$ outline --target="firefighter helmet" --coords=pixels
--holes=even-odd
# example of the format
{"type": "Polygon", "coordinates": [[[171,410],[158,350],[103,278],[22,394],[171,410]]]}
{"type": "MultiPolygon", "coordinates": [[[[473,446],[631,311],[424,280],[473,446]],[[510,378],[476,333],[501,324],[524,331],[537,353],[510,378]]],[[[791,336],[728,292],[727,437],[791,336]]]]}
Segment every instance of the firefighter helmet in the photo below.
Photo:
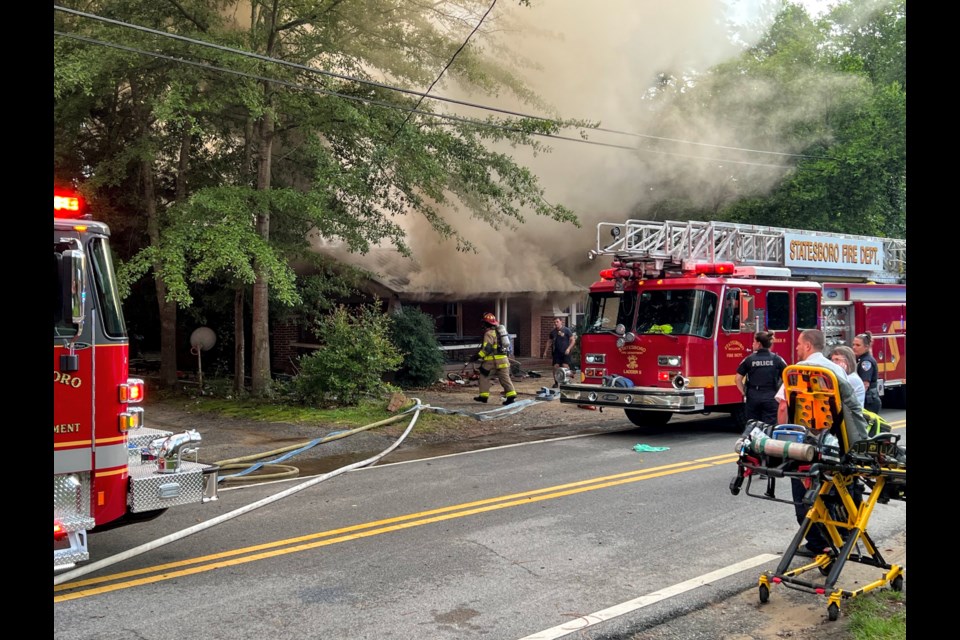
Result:
{"type": "Polygon", "coordinates": [[[483,314],[482,320],[483,322],[491,325],[492,326],[497,326],[498,322],[496,318],[493,313],[488,313],[483,314]]]}

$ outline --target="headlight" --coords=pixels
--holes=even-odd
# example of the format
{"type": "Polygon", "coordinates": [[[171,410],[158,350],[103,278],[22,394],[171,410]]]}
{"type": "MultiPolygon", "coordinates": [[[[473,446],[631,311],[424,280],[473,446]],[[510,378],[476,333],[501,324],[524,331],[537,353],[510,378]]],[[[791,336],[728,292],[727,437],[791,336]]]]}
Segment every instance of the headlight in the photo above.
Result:
{"type": "Polygon", "coordinates": [[[681,366],[682,360],[681,356],[666,356],[662,355],[658,357],[658,365],[661,366],[677,367],[681,366]]]}
{"type": "Polygon", "coordinates": [[[586,354],[585,359],[586,363],[591,364],[605,364],[605,354],[586,354]]]}

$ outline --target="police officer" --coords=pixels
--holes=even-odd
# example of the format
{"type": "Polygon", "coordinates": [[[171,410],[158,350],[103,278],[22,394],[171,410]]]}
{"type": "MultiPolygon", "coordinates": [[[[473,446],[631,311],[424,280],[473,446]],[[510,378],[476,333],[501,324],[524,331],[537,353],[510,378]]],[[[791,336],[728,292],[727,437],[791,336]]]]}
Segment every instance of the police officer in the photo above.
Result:
{"type": "Polygon", "coordinates": [[[863,381],[866,390],[863,408],[874,413],[879,413],[882,403],[879,395],[878,376],[878,367],[877,362],[872,353],[872,333],[868,331],[853,337],[852,348],[857,357],[857,373],[863,381]]]}
{"type": "Polygon", "coordinates": [[[735,379],[736,385],[745,398],[746,418],[762,421],[767,424],[777,424],[778,403],[774,396],[782,383],[782,374],[787,365],[783,358],[770,351],[774,336],[772,332],[762,331],[756,333],[753,345],[754,352],[746,357],[738,366],[735,379]]]}
{"type": "Polygon", "coordinates": [[[496,317],[491,313],[485,313],[482,320],[485,330],[481,347],[478,353],[474,355],[471,361],[481,361],[479,372],[479,395],[473,400],[484,403],[488,402],[493,376],[497,378],[503,388],[505,397],[503,404],[508,405],[515,402],[517,394],[510,377],[510,364],[507,354],[501,346],[496,328],[498,324],[496,317]]]}

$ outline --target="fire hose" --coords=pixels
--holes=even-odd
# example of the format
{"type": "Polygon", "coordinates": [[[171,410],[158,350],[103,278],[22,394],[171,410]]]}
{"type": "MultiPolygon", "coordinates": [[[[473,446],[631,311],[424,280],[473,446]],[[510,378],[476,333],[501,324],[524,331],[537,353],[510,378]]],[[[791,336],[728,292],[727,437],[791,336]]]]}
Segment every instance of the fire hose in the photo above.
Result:
{"type": "Polygon", "coordinates": [[[410,423],[398,439],[382,452],[371,457],[319,476],[315,476],[300,484],[225,514],[113,556],[58,575],[54,577],[54,585],[58,585],[132,557],[139,555],[207,529],[274,502],[346,472],[374,464],[398,447],[412,430],[417,421],[422,410],[431,406],[421,404],[419,399],[414,399],[414,405],[397,415],[380,422],[336,435],[342,437],[363,430],[398,420],[412,412],[410,423]]]}
{"type": "MultiPolygon", "coordinates": [[[[346,431],[335,432],[314,440],[269,451],[215,462],[219,467],[221,471],[225,469],[242,469],[239,473],[219,477],[217,482],[228,481],[261,481],[267,479],[276,479],[296,477],[300,470],[296,467],[280,463],[314,447],[321,444],[353,435],[360,432],[399,421],[404,415],[412,409],[386,419],[360,427],[346,431]],[[277,469],[276,473],[263,473],[245,477],[254,472],[265,468],[277,469]],[[256,462],[265,458],[270,458],[278,455],[282,456],[268,462],[256,462]]],[[[428,409],[430,405],[424,405],[420,409],[428,409]]]]}
{"type": "MultiPolygon", "coordinates": [[[[440,413],[465,415],[480,420],[492,419],[514,414],[534,403],[534,400],[523,400],[510,405],[479,413],[422,405],[419,399],[413,398],[413,406],[392,417],[348,431],[338,432],[304,444],[298,444],[264,453],[221,461],[215,464],[232,468],[241,467],[250,469],[273,465],[285,468],[273,476],[257,475],[256,480],[274,477],[291,477],[300,471],[287,465],[275,465],[275,461],[270,463],[255,463],[252,467],[246,462],[279,454],[290,452],[289,456],[280,459],[286,459],[317,444],[345,437],[365,430],[395,422],[412,413],[409,425],[395,442],[379,454],[322,475],[313,477],[302,483],[256,502],[196,525],[97,562],[92,563],[58,575],[54,577],[54,585],[58,585],[202,531],[281,499],[348,471],[374,464],[398,447],[412,430],[422,410],[428,410],[440,413]]],[[[227,475],[226,479],[236,477],[227,475]]]]}

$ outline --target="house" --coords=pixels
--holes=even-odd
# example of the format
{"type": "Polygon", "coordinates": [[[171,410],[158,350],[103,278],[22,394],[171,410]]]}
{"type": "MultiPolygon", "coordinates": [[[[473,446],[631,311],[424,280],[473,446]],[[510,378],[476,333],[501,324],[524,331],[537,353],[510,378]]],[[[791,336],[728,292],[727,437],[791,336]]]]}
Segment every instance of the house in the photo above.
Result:
{"type": "MultiPolygon", "coordinates": [[[[436,334],[450,361],[464,360],[474,353],[483,333],[481,319],[484,313],[491,312],[505,325],[512,336],[515,357],[541,357],[546,340],[556,317],[563,317],[569,327],[576,328],[582,316],[587,287],[575,284],[565,277],[545,278],[541,276],[525,278],[519,273],[507,278],[468,278],[463,265],[442,269],[428,269],[413,259],[404,257],[394,250],[375,249],[365,255],[337,253],[337,258],[348,264],[366,269],[371,275],[359,297],[343,301],[348,304],[380,300],[387,313],[402,307],[415,307],[434,318],[436,334]],[[497,291],[484,291],[484,282],[498,285],[497,291]],[[458,269],[463,277],[455,275],[458,269]]],[[[272,327],[271,352],[273,370],[291,373],[298,357],[317,348],[317,340],[309,328],[290,323],[272,327]]],[[[465,269],[479,269],[475,264],[465,269]]]]}

